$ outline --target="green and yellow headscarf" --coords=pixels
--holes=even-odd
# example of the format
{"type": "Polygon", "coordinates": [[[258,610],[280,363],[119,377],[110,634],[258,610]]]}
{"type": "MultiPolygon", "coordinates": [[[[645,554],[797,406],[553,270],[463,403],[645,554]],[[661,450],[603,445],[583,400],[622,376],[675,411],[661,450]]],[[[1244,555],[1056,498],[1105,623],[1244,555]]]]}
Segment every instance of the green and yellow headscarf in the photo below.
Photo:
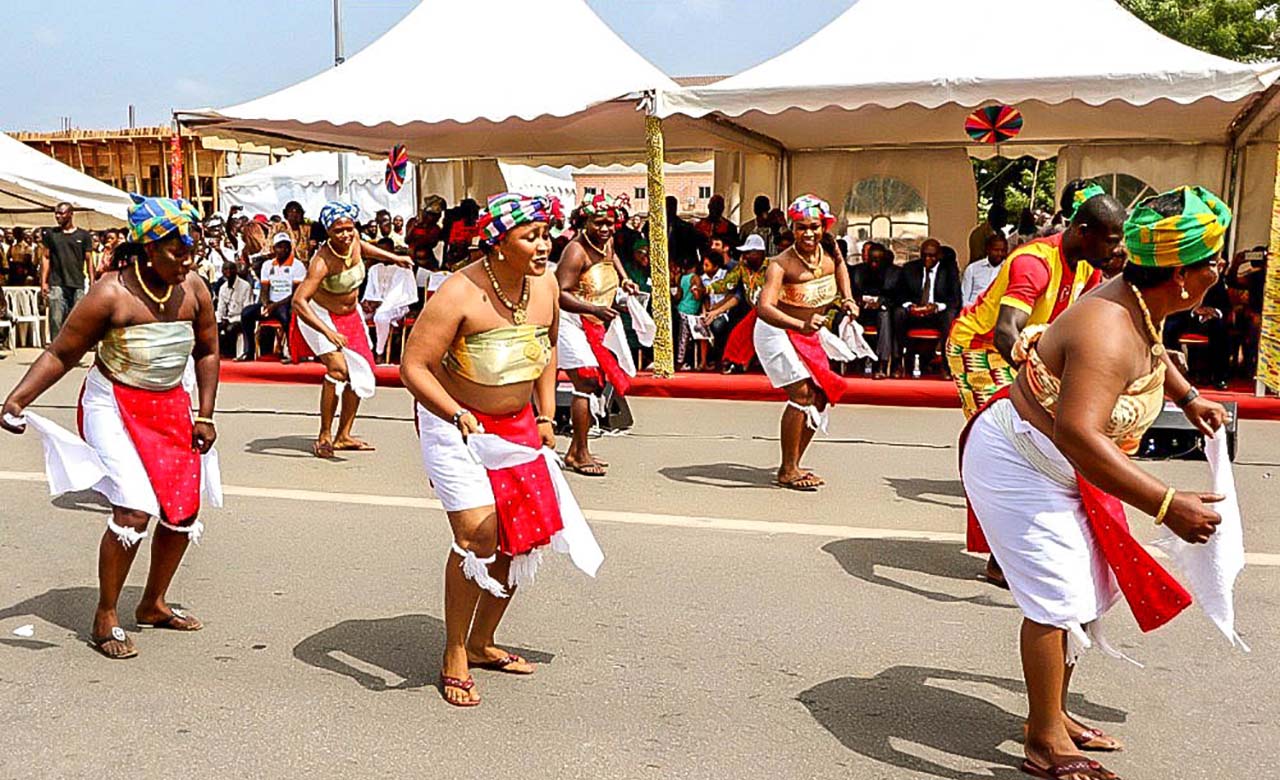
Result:
{"type": "Polygon", "coordinates": [[[1132,264],[1149,267],[1178,267],[1192,265],[1210,258],[1222,251],[1225,241],[1226,231],[1231,222],[1232,214],[1225,202],[1204,188],[1183,186],[1171,192],[1183,192],[1184,208],[1181,214],[1166,217],[1146,205],[1149,199],[1135,209],[1126,222],[1124,229],[1125,241],[1132,264]]]}
{"type": "Polygon", "coordinates": [[[1073,219],[1080,206],[1092,198],[1101,195],[1108,194],[1101,186],[1096,183],[1090,182],[1088,185],[1076,191],[1073,195],[1072,202],[1070,208],[1070,212],[1064,215],[1069,219],[1073,219]]]}

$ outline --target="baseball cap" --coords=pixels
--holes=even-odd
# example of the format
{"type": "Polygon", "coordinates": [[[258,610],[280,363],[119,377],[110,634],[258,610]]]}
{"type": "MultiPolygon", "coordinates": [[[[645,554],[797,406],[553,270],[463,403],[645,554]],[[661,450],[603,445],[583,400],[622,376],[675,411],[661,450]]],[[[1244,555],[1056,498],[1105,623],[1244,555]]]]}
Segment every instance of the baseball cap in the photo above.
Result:
{"type": "Polygon", "coordinates": [[[291,243],[292,241],[291,237],[286,232],[282,232],[274,234],[272,241],[273,246],[283,243],[291,243]]]}
{"type": "Polygon", "coordinates": [[[737,248],[737,251],[742,252],[760,251],[761,252],[767,251],[763,237],[758,234],[754,233],[749,235],[745,243],[737,248]]]}

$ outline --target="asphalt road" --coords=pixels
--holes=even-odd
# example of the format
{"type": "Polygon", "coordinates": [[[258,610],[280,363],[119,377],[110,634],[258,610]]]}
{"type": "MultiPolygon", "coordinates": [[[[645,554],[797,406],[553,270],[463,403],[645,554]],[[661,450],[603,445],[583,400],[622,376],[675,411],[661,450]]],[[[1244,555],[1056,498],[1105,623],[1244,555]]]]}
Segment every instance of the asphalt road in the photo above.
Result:
{"type": "MultiPolygon", "coordinates": [[[[594,444],[614,466],[607,481],[570,477],[608,558],[595,581],[556,559],[516,599],[498,639],[543,665],[531,679],[476,672],[484,704],[466,712],[443,704],[435,686],[442,640],[441,591],[448,527],[423,477],[404,391],[380,390],[356,429],[381,449],[323,463],[308,455],[318,389],[228,384],[219,397],[219,444],[229,505],[206,513],[206,541],[190,552],[170,595],[208,625],[200,634],[139,633],[139,658],[110,663],[85,646],[95,598],[95,552],[106,512],[92,493],[48,499],[35,436],[0,440],[0,778],[34,777],[865,778],[1015,778],[1024,703],[1016,648],[1018,615],[1009,595],[975,580],[981,562],[961,552],[963,512],[955,466],[959,412],[865,407],[835,409],[830,438],[816,442],[807,463],[832,484],[816,495],[771,488],[780,404],[639,399],[634,432],[594,444]]],[[[1280,778],[1275,752],[1280,533],[1271,523],[1280,463],[1280,425],[1244,422],[1236,471],[1251,562],[1237,585],[1238,626],[1255,652],[1234,652],[1203,616],[1191,610],[1160,631],[1141,636],[1123,605],[1111,614],[1109,637],[1146,669],[1092,654],[1080,667],[1073,709],[1129,743],[1108,765],[1127,778],[1280,778]]],[[[71,376],[41,400],[39,411],[70,425],[78,382],[71,376]]],[[[1207,484],[1204,464],[1159,464],[1152,469],[1184,488],[1207,484]]],[[[121,607],[130,617],[145,575],[146,550],[139,556],[121,607]]],[[[23,366],[13,357],[0,362],[0,389],[7,393],[23,366]]]]}

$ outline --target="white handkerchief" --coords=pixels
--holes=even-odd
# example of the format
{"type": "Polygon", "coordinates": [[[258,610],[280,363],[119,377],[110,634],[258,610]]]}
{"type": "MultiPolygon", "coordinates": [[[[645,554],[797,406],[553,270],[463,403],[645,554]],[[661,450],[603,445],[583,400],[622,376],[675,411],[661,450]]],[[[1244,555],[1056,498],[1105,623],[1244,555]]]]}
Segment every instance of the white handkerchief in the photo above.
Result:
{"type": "Polygon", "coordinates": [[[842,321],[839,331],[839,336],[856,358],[876,359],[876,354],[865,338],[863,326],[851,317],[847,317],[842,321]]]}
{"type": "Polygon", "coordinates": [[[847,362],[856,359],[855,354],[846,343],[825,327],[818,330],[819,341],[828,357],[833,360],[847,362]]]}
{"type": "Polygon", "coordinates": [[[656,333],[656,324],[647,310],[650,295],[645,293],[638,293],[626,296],[626,305],[632,320],[632,327],[640,344],[646,347],[652,347],[656,333]]]}
{"type": "Polygon", "coordinates": [[[1185,542],[1166,528],[1161,528],[1161,537],[1155,542],[1170,558],[1186,580],[1195,601],[1232,644],[1248,653],[1249,649],[1234,629],[1233,589],[1235,581],[1245,564],[1242,521],[1225,431],[1220,429],[1212,438],[1206,438],[1206,455],[1212,477],[1213,491],[1225,499],[1212,507],[1221,515],[1221,522],[1207,544],[1202,545],[1185,542]]]}

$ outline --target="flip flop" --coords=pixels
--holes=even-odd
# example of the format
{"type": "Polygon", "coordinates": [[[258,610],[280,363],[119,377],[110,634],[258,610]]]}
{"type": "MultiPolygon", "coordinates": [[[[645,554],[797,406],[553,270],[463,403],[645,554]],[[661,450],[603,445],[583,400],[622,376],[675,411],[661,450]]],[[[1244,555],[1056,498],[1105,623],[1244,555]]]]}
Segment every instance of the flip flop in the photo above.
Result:
{"type": "Polygon", "coordinates": [[[337,451],[376,451],[376,447],[364,441],[356,440],[350,443],[342,444],[335,443],[332,448],[337,451]]]}
{"type": "Polygon", "coordinates": [[[572,472],[583,476],[600,478],[606,476],[607,472],[604,468],[594,461],[588,463],[576,464],[570,463],[566,460],[565,465],[568,470],[572,472]]]}
{"type": "Polygon", "coordinates": [[[478,706],[481,702],[468,699],[463,701],[455,702],[444,695],[444,688],[455,688],[463,691],[469,694],[475,688],[475,681],[471,678],[464,680],[457,678],[451,677],[441,674],[440,679],[442,690],[442,698],[450,705],[463,708],[478,706]]]}
{"type": "Polygon", "coordinates": [[[514,654],[508,654],[504,657],[496,660],[477,662],[468,659],[468,664],[471,669],[482,669],[501,672],[521,676],[526,676],[534,673],[532,670],[528,671],[520,671],[510,670],[509,667],[521,663],[529,663],[526,659],[514,654]]]}
{"type": "Polygon", "coordinates": [[[1088,728],[1079,735],[1072,737],[1073,743],[1082,750],[1092,752],[1118,752],[1124,749],[1123,744],[1113,737],[1096,728],[1088,728]],[[1100,740],[1105,740],[1111,744],[1094,744],[1100,740]]]}
{"type": "Polygon", "coordinates": [[[1101,780],[1113,774],[1108,771],[1098,762],[1085,759],[1073,759],[1059,764],[1055,764],[1045,767],[1036,764],[1029,759],[1025,759],[1020,768],[1023,773],[1044,780],[1058,780],[1069,775],[1082,773],[1094,778],[1101,780]]]}
{"type": "Polygon", "coordinates": [[[191,632],[201,630],[204,626],[198,619],[185,613],[181,609],[172,608],[172,613],[163,620],[151,623],[138,621],[139,629],[148,629],[169,630],[183,632],[191,632]]]}
{"type": "Polygon", "coordinates": [[[784,481],[780,479],[775,479],[774,484],[783,488],[800,492],[817,492],[818,488],[824,484],[821,480],[810,474],[803,474],[793,479],[784,481]]]}
{"type": "Polygon", "coordinates": [[[313,446],[313,453],[316,457],[326,459],[332,459],[334,456],[334,448],[331,442],[317,440],[313,446]]]}
{"type": "Polygon", "coordinates": [[[122,660],[136,657],[138,652],[127,635],[121,627],[115,625],[108,636],[99,638],[91,638],[91,645],[103,656],[112,660],[122,660]],[[115,641],[125,645],[125,650],[115,654],[108,652],[106,648],[107,643],[115,641]]]}

